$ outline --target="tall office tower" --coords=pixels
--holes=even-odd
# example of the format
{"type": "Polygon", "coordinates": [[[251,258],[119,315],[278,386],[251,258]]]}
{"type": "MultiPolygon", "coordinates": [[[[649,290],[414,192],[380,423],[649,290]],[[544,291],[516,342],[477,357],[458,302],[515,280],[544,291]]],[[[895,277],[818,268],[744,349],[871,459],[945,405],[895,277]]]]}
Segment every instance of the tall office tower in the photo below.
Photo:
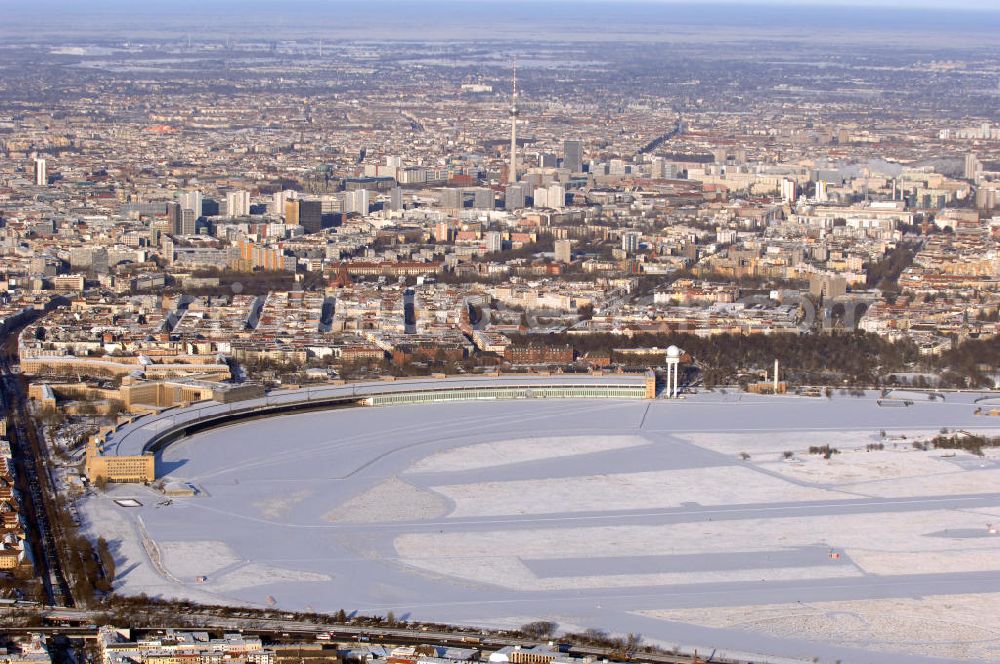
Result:
{"type": "Polygon", "coordinates": [[[533,207],[540,208],[549,207],[548,194],[548,189],[544,187],[537,187],[533,193],[533,207]]]}
{"type": "Polygon", "coordinates": [[[436,224],[434,230],[434,238],[436,243],[448,243],[451,239],[452,233],[452,229],[447,221],[443,221],[436,224]]]}
{"type": "Polygon", "coordinates": [[[498,231],[487,231],[484,236],[486,248],[486,252],[498,252],[502,250],[503,243],[502,234],[498,231]]]}
{"type": "Polygon", "coordinates": [[[297,199],[287,199],[284,203],[284,214],[285,224],[291,226],[299,225],[300,221],[300,201],[297,199]]]}
{"type": "Polygon", "coordinates": [[[284,214],[286,201],[297,199],[297,192],[293,190],[283,190],[274,193],[272,196],[272,214],[279,216],[284,214]]]}
{"type": "Polygon", "coordinates": [[[385,159],[385,165],[378,168],[378,174],[399,179],[399,174],[402,168],[402,158],[397,156],[387,156],[385,159]]]}
{"type": "Polygon", "coordinates": [[[570,239],[557,239],[554,244],[554,257],[556,262],[564,263],[568,263],[572,262],[572,243],[570,239]]]}
{"type": "Polygon", "coordinates": [[[237,190],[226,193],[227,213],[228,217],[235,217],[248,216],[250,213],[250,196],[249,192],[241,190],[237,190]]]}
{"type": "Polygon", "coordinates": [[[666,174],[666,160],[662,157],[653,157],[651,164],[651,177],[655,179],[665,178],[666,174]]]}
{"type": "Polygon", "coordinates": [[[48,182],[47,175],[47,169],[46,160],[42,158],[35,158],[34,163],[34,177],[36,186],[47,186],[48,182]]]}
{"type": "Polygon", "coordinates": [[[404,334],[415,334],[417,330],[416,325],[416,302],[415,291],[411,288],[407,288],[403,294],[404,334]]]}
{"type": "MultiPolygon", "coordinates": [[[[819,180],[816,182],[815,197],[816,202],[826,202],[829,200],[828,189],[828,183],[824,180],[819,180]]],[[[895,179],[893,182],[893,199],[895,199],[895,179]]]]}
{"type": "Polygon", "coordinates": [[[173,264],[175,260],[175,244],[170,237],[166,237],[161,243],[161,254],[168,264],[173,264]]]}
{"type": "Polygon", "coordinates": [[[201,191],[188,191],[181,194],[179,201],[183,209],[192,210],[196,219],[203,216],[203,197],[201,191]]]}
{"type": "Polygon", "coordinates": [[[403,206],[402,191],[401,187],[395,187],[390,191],[389,210],[396,211],[402,210],[403,206]]]}
{"type": "Polygon", "coordinates": [[[547,189],[548,206],[557,209],[562,209],[565,205],[566,192],[564,187],[559,184],[551,184],[547,189]]]}
{"type": "Polygon", "coordinates": [[[360,189],[346,192],[345,201],[345,211],[357,213],[363,215],[367,215],[370,208],[370,192],[365,189],[360,189]]]}
{"type": "Polygon", "coordinates": [[[182,207],[179,203],[173,202],[168,202],[166,205],[166,212],[169,232],[176,234],[180,233],[182,207]]]}
{"type": "Polygon", "coordinates": [[[526,187],[522,184],[509,184],[505,191],[504,209],[510,211],[520,209],[525,207],[526,187]]]}
{"type": "Polygon", "coordinates": [[[517,120],[519,112],[517,104],[518,98],[517,81],[516,60],[513,69],[513,78],[512,103],[510,111],[511,123],[511,139],[510,162],[508,174],[508,183],[512,184],[517,182],[518,164],[517,139],[517,120]]]}
{"type": "Polygon", "coordinates": [[[637,232],[626,232],[622,237],[622,249],[629,254],[633,254],[637,252],[639,248],[641,234],[637,232]]]}
{"type": "Polygon", "coordinates": [[[182,208],[180,212],[180,218],[179,223],[174,232],[179,235],[196,235],[196,218],[194,210],[182,208]]]}
{"type": "Polygon", "coordinates": [[[474,196],[473,207],[477,209],[493,209],[495,206],[495,201],[493,192],[490,188],[484,187],[477,187],[472,190],[474,196]]]}
{"type": "Polygon", "coordinates": [[[966,155],[964,169],[964,179],[975,180],[982,169],[982,165],[975,154],[970,153],[966,155]]]}
{"type": "Polygon", "coordinates": [[[797,194],[797,185],[795,181],[787,178],[785,178],[781,181],[780,190],[782,198],[786,203],[792,203],[796,200],[797,194]]]}
{"type": "Polygon", "coordinates": [[[441,190],[441,207],[449,209],[458,209],[464,207],[464,190],[459,188],[445,188],[441,190]]]}
{"type": "Polygon", "coordinates": [[[577,173],[582,172],[583,166],[583,150],[582,141],[578,140],[566,140],[563,145],[564,153],[563,167],[567,169],[572,173],[577,173]]]}
{"type": "Polygon", "coordinates": [[[539,153],[539,165],[544,168],[555,168],[557,165],[557,156],[552,153],[539,153]]]}
{"type": "Polygon", "coordinates": [[[302,200],[299,203],[299,224],[302,225],[306,233],[315,233],[322,230],[322,204],[320,201],[302,200]]]}

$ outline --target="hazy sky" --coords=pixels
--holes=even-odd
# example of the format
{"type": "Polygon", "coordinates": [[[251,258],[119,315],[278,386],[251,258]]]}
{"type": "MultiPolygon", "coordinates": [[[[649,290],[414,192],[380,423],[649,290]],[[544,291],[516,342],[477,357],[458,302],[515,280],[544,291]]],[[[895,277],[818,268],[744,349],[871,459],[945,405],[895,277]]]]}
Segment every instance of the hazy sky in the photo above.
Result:
{"type": "Polygon", "coordinates": [[[585,41],[667,40],[695,34],[718,39],[736,32],[784,39],[825,37],[842,47],[857,38],[870,42],[872,34],[896,35],[896,45],[970,48],[975,34],[977,47],[993,47],[1000,32],[1000,0],[279,0],[0,0],[0,41],[91,38],[160,40],[193,35],[195,39],[229,38],[238,39],[459,39],[563,39],[585,41]]]}
{"type": "MultiPolygon", "coordinates": [[[[557,2],[589,2],[607,4],[629,2],[671,4],[736,4],[741,5],[776,4],[794,6],[825,6],[834,7],[847,5],[862,6],[878,6],[905,9],[933,9],[947,11],[959,8],[970,9],[1000,11],[1000,0],[835,0],[549,0],[557,2]]],[[[465,0],[472,3],[480,0],[465,0]]]]}
{"type": "MultiPolygon", "coordinates": [[[[1000,11],[1000,0],[546,0],[550,2],[585,2],[597,4],[625,4],[629,3],[654,4],[724,4],[749,6],[764,4],[776,4],[794,6],[825,6],[834,7],[848,5],[894,7],[902,9],[933,9],[948,11],[958,8],[1000,11]]],[[[0,8],[30,5],[74,7],[80,0],[37,0],[31,3],[25,3],[21,0],[0,0],[0,8]]],[[[197,4],[202,6],[219,5],[239,5],[272,4],[273,0],[201,0],[197,4]]],[[[333,6],[354,4],[357,0],[296,0],[300,4],[309,4],[333,6]]],[[[163,8],[177,3],[177,0],[146,0],[142,6],[163,8]]],[[[122,4],[121,0],[91,0],[85,4],[92,8],[122,4]]],[[[443,0],[461,4],[471,4],[483,2],[483,0],[443,0]]],[[[418,6],[426,0],[408,0],[408,2],[418,6]]],[[[514,2],[539,2],[539,0],[506,0],[514,2]]]]}

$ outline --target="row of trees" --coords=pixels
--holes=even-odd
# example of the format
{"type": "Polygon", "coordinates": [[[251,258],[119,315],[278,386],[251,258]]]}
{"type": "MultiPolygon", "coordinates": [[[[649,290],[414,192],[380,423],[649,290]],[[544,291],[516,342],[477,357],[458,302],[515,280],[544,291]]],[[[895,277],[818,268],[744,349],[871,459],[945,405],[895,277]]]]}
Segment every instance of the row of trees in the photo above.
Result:
{"type": "Polygon", "coordinates": [[[697,364],[706,387],[746,382],[748,375],[770,370],[776,358],[780,361],[783,377],[793,384],[886,386],[907,385],[966,388],[993,387],[991,375],[1000,368],[1000,339],[967,340],[938,356],[923,356],[916,345],[908,340],[892,342],[874,334],[858,331],[838,334],[814,333],[801,335],[793,334],[755,335],[727,334],[705,337],[686,333],[639,334],[628,337],[611,334],[577,335],[554,333],[541,338],[536,335],[510,335],[515,343],[544,342],[551,345],[570,344],[581,355],[588,352],[610,352],[616,348],[664,348],[673,343],[691,354],[697,364]],[[928,381],[922,373],[937,376],[937,382],[928,381]],[[912,378],[894,376],[894,374],[918,373],[912,378]]]}

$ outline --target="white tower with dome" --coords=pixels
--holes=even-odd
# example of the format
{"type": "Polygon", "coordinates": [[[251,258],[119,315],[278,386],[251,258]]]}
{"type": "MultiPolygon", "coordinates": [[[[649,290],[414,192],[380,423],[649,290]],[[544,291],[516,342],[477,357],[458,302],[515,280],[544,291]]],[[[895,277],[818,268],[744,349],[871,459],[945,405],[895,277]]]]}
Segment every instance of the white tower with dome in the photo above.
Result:
{"type": "Polygon", "coordinates": [[[682,352],[676,345],[670,345],[666,351],[667,375],[667,398],[677,398],[679,394],[679,365],[682,352]]]}

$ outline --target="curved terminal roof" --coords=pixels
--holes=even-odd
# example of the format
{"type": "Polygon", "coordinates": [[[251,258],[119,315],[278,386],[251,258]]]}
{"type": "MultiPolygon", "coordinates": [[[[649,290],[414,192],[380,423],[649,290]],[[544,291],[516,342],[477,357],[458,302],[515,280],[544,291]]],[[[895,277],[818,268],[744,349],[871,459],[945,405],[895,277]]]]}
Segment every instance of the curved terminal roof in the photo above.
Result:
{"type": "Polygon", "coordinates": [[[388,381],[376,381],[334,385],[323,385],[272,391],[263,397],[226,404],[210,401],[199,402],[186,407],[172,408],[153,415],[143,416],[122,425],[105,436],[102,453],[106,455],[125,456],[145,454],[156,441],[169,432],[213,418],[234,415],[252,416],[297,405],[346,403],[380,395],[441,390],[471,390],[470,399],[485,398],[474,396],[475,389],[515,388],[536,389],[544,387],[569,388],[574,386],[636,389],[645,387],[646,376],[639,374],[620,374],[608,375],[574,374],[542,375],[527,374],[492,377],[423,378],[388,381]]]}

